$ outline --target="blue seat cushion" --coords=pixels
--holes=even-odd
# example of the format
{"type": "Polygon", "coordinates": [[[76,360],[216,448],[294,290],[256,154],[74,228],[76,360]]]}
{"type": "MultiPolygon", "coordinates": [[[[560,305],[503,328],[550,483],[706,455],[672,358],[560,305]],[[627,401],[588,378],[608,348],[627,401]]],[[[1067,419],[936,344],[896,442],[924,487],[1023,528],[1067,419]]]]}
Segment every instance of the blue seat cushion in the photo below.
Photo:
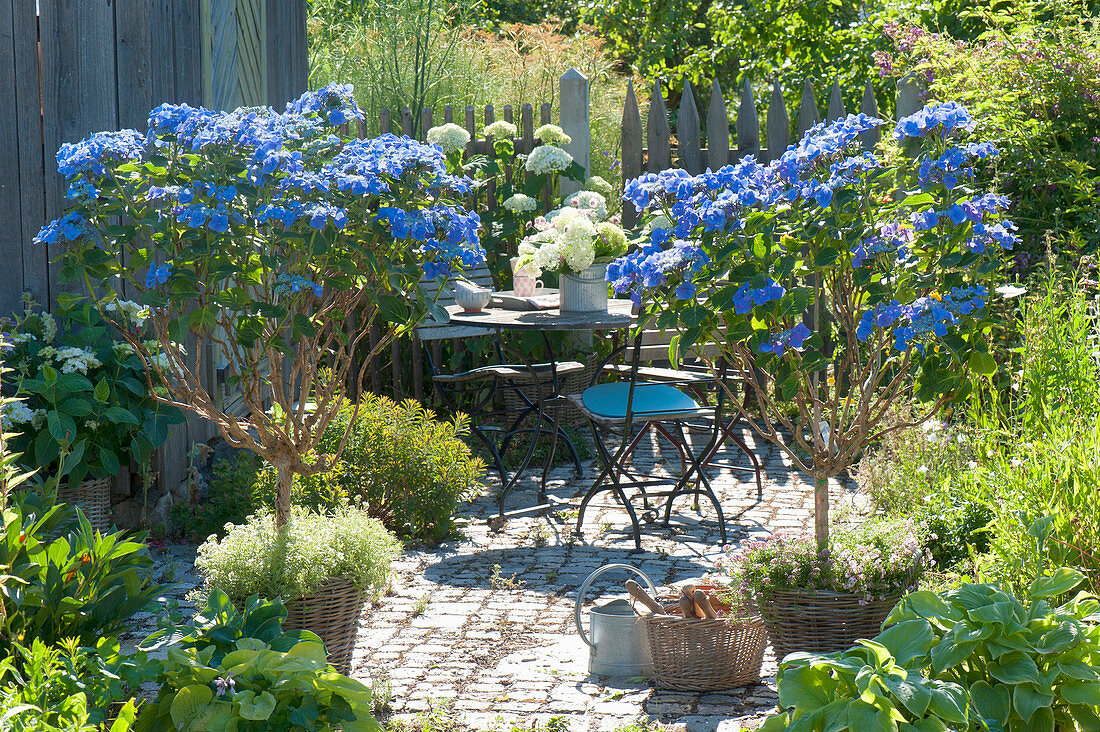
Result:
{"type": "MultiPolygon", "coordinates": [[[[690,396],[671,385],[655,383],[636,384],[631,408],[635,417],[644,418],[651,415],[656,417],[693,412],[699,409],[698,403],[690,396]]],[[[595,385],[586,389],[581,396],[586,409],[595,415],[606,418],[625,419],[630,384],[625,382],[615,382],[595,385]]]]}

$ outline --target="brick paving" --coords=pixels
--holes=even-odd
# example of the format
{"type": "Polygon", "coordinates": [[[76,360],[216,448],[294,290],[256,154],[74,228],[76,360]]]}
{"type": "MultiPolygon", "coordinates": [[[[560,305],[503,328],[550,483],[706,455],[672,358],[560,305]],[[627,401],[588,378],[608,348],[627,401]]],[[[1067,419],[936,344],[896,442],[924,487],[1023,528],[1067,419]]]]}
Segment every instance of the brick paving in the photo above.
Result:
{"type": "MultiPolygon", "coordinates": [[[[642,549],[636,552],[625,513],[605,493],[589,507],[582,537],[573,534],[574,515],[566,509],[510,520],[500,531],[492,531],[487,520],[495,514],[495,483],[463,509],[462,537],[428,551],[409,551],[396,562],[392,592],[364,615],[351,675],[392,693],[390,709],[384,717],[405,722],[432,708],[446,706],[466,725],[478,729],[517,724],[531,726],[557,716],[565,717],[571,730],[600,731],[640,721],[674,725],[689,732],[751,730],[775,707],[774,658],[766,654],[761,685],[713,694],[657,691],[648,679],[602,679],[587,673],[588,650],[575,632],[573,610],[576,592],[587,575],[603,564],[620,561],[640,568],[661,588],[704,577],[721,551],[713,510],[704,502],[702,514],[694,512],[688,498],[678,505],[670,526],[643,525],[642,549]]],[[[723,470],[712,473],[726,516],[730,542],[779,530],[812,530],[812,486],[777,450],[763,446],[755,450],[766,467],[762,501],[749,472],[723,470]]],[[[590,462],[581,480],[574,479],[571,467],[553,471],[550,494],[573,498],[574,509],[596,473],[590,462]]],[[[589,592],[588,605],[623,595],[624,576],[613,572],[601,576],[589,592]]],[[[634,459],[639,472],[662,473],[665,463],[658,445],[650,440],[634,459]]],[[[534,505],[536,484],[526,480],[508,499],[509,508],[534,505]]],[[[849,488],[832,485],[834,498],[851,499],[849,488]]],[[[731,446],[728,457],[740,455],[731,446]]]]}

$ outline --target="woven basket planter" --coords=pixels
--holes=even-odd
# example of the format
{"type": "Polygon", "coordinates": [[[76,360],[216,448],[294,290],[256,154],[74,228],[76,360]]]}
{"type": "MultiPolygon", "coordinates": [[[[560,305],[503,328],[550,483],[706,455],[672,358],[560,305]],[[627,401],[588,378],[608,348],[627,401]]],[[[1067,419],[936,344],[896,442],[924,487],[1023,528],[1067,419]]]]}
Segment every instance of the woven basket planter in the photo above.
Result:
{"type": "Polygon", "coordinates": [[[655,681],[658,688],[681,691],[716,691],[759,683],[762,660],[767,643],[767,634],[762,620],[757,617],[737,617],[706,619],[675,617],[680,611],[678,604],[666,607],[667,615],[646,614],[644,618],[653,664],[655,681]]]}
{"type": "Polygon", "coordinates": [[[79,507],[87,518],[92,527],[102,532],[106,532],[110,528],[111,510],[111,490],[113,483],[113,478],[108,477],[96,479],[85,480],[73,487],[59,487],[57,494],[57,501],[79,507]]]}
{"type": "Polygon", "coordinates": [[[342,674],[350,674],[351,661],[357,635],[358,623],[365,601],[365,594],[349,581],[342,579],[333,579],[325,583],[311,595],[286,603],[288,615],[283,627],[288,630],[308,630],[318,635],[324,643],[329,662],[342,674]]]}
{"type": "Polygon", "coordinates": [[[776,592],[770,601],[761,603],[761,611],[774,652],[778,660],[793,652],[826,653],[846,649],[862,638],[870,639],[879,634],[882,622],[905,592],[881,600],[863,601],[863,595],[822,591],[804,592],[776,592]]]}

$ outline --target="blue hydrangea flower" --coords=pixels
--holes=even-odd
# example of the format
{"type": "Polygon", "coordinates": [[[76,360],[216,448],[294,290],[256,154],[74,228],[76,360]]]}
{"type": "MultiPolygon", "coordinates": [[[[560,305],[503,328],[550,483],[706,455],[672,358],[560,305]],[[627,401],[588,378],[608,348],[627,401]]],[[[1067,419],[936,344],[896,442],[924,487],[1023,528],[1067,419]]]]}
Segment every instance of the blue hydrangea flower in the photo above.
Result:
{"type": "Polygon", "coordinates": [[[863,266],[866,262],[884,254],[889,255],[889,259],[892,263],[903,264],[909,259],[909,247],[915,240],[916,236],[914,230],[897,222],[889,222],[879,227],[878,234],[869,237],[851,251],[853,257],[852,266],[857,269],[863,266]]]}
{"type": "Polygon", "coordinates": [[[59,242],[73,242],[88,234],[87,223],[79,211],[73,210],[50,222],[43,227],[35,237],[33,241],[39,244],[53,244],[59,242]]]}
{"type": "Polygon", "coordinates": [[[947,102],[938,104],[930,104],[899,121],[895,127],[894,137],[899,140],[907,138],[922,138],[932,133],[945,139],[957,130],[973,131],[975,124],[967,110],[956,102],[947,102]]]}
{"type": "Polygon", "coordinates": [[[119,131],[99,132],[79,142],[62,144],[56,156],[58,172],[67,177],[73,177],[80,174],[99,176],[106,175],[106,164],[141,160],[145,153],[145,137],[136,130],[127,129],[119,131]]]}
{"type": "Polygon", "coordinates": [[[803,323],[799,323],[795,326],[776,334],[770,335],[768,339],[759,345],[758,350],[762,353],[771,353],[780,357],[788,348],[801,349],[805,341],[811,334],[810,329],[803,323]]]}
{"type": "Polygon", "coordinates": [[[734,313],[739,314],[748,314],[754,306],[760,306],[783,297],[786,292],[785,288],[770,278],[766,278],[764,286],[759,288],[750,288],[750,282],[742,283],[733,296],[734,313]]]}
{"type": "Polygon", "coordinates": [[[165,284],[168,280],[172,272],[172,266],[171,262],[167,262],[157,267],[151,267],[147,273],[145,282],[146,288],[152,288],[156,286],[165,284]]]}

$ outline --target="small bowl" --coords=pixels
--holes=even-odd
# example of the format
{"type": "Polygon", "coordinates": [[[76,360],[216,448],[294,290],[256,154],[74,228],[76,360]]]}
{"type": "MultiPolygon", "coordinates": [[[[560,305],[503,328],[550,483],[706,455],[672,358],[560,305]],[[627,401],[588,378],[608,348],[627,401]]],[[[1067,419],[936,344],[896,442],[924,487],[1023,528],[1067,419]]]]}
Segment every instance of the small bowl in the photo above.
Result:
{"type": "Polygon", "coordinates": [[[488,288],[462,288],[455,291],[455,301],[465,312],[472,313],[481,312],[490,301],[492,290],[488,288]]]}

